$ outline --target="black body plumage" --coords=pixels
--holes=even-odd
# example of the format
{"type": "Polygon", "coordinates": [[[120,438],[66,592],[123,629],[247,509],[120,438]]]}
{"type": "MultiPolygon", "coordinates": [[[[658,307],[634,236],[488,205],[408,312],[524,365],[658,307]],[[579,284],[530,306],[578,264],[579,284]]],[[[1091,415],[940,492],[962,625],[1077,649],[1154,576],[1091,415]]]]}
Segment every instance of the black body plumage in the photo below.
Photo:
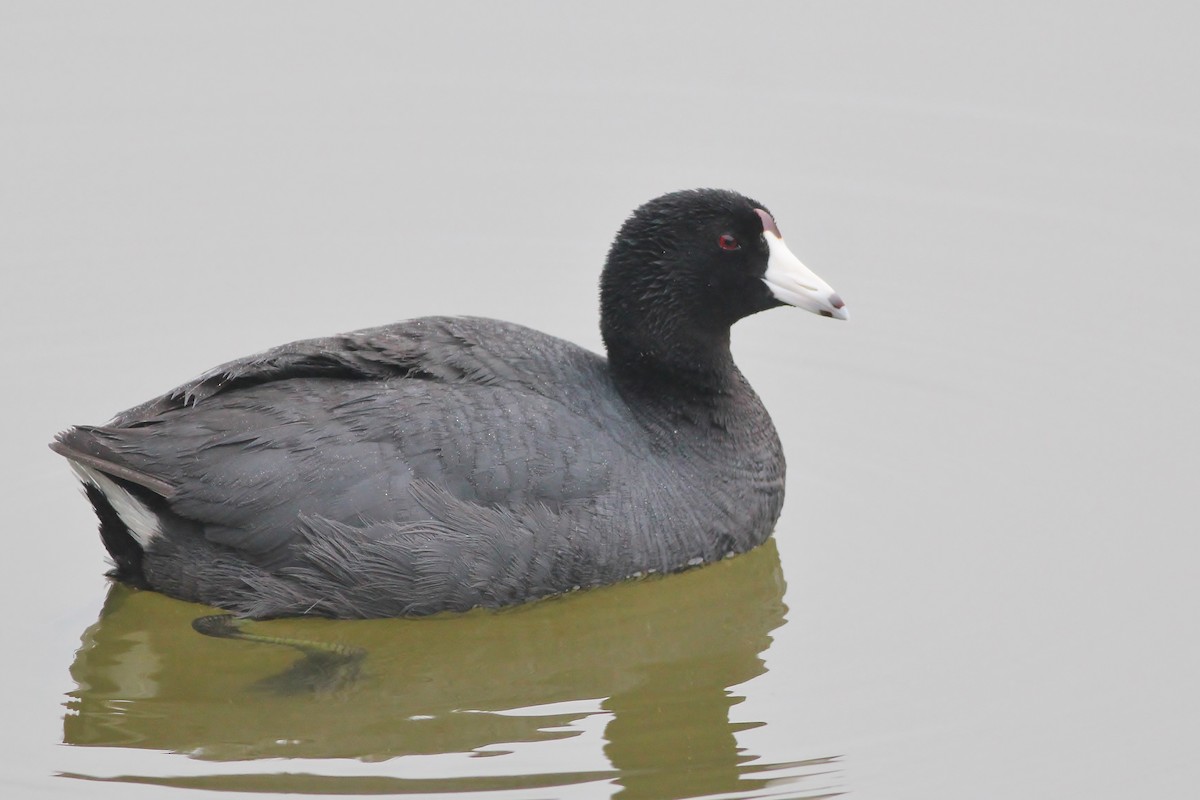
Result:
{"type": "Polygon", "coordinates": [[[675,571],[746,551],[769,537],[783,503],[784,458],[770,417],[729,356],[729,327],[737,318],[779,304],[762,280],[767,258],[758,204],[734,193],[704,190],[667,195],[638,209],[615,239],[602,279],[602,326],[609,359],[528,328],[489,319],[436,317],[287,345],[229,363],[97,427],[80,426],[61,433],[52,446],[86,475],[104,476],[87,486],[119,579],[254,617],[307,614],[341,617],[401,616],[506,605],[648,573],[675,571]],[[114,485],[158,522],[151,534],[127,528],[114,485]],[[743,244],[733,256],[714,245],[726,230],[743,244]]]}

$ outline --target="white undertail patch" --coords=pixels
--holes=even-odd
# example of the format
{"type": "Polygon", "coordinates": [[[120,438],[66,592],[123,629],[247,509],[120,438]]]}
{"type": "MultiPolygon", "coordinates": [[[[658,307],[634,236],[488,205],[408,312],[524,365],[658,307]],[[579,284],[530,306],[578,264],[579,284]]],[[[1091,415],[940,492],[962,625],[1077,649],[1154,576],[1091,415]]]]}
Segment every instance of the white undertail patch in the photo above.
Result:
{"type": "Polygon", "coordinates": [[[142,549],[146,549],[154,538],[162,535],[161,520],[159,516],[141,501],[102,472],[70,460],[70,466],[80,480],[95,487],[102,492],[142,549]]]}

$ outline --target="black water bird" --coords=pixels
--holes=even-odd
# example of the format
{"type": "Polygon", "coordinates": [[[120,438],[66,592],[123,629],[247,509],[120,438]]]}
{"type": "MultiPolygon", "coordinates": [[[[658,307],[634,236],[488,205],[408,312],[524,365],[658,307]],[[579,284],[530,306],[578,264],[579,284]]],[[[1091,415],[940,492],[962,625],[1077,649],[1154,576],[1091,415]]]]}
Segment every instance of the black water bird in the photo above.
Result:
{"type": "Polygon", "coordinates": [[[783,506],[785,460],[771,418],[730,357],[730,325],[745,316],[786,303],[841,320],[848,317],[840,297],[790,252],[766,206],[731,191],[701,190],[671,193],[640,206],[618,231],[601,277],[601,324],[607,359],[560,339],[514,324],[483,318],[433,317],[286,345],[229,363],[97,426],[74,426],[50,445],[70,461],[94,507],[116,579],[252,617],[312,614],[336,617],[404,616],[511,604],[651,573],[678,571],[749,550],[768,538],[783,506]]]}

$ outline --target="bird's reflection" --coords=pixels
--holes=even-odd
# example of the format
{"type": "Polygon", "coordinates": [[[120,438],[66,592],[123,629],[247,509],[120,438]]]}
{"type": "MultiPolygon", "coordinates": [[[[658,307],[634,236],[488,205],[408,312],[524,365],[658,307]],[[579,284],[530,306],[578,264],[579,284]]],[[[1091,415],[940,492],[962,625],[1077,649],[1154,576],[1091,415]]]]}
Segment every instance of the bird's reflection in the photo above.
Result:
{"type": "Polygon", "coordinates": [[[295,774],[212,775],[196,778],[127,775],[117,780],[256,791],[334,791],[346,793],[388,791],[482,790],[567,784],[600,779],[615,781],[623,798],[669,798],[761,789],[772,782],[754,774],[780,765],[750,765],[755,757],[739,750],[734,734],[749,725],[731,723],[728,709],[740,699],[727,690],[762,673],[771,631],[784,623],[784,581],[774,540],[752,553],[688,573],[592,591],[501,612],[479,612],[421,620],[338,621],[294,619],[253,623],[247,628],[271,636],[331,643],[354,658],[339,659],[251,641],[223,640],[197,635],[190,623],[208,609],[114,585],[97,622],[86,631],[71,672],[77,686],[67,704],[63,741],[70,745],[163,749],[217,762],[275,758],[352,758],[375,761],[416,754],[493,752],[508,747],[579,735],[571,726],[590,714],[608,712],[604,752],[612,769],[494,778],[449,778],[433,787],[428,780],[313,775],[311,785],[297,790],[295,774]],[[535,707],[600,699],[600,707],[585,711],[535,707]]]}

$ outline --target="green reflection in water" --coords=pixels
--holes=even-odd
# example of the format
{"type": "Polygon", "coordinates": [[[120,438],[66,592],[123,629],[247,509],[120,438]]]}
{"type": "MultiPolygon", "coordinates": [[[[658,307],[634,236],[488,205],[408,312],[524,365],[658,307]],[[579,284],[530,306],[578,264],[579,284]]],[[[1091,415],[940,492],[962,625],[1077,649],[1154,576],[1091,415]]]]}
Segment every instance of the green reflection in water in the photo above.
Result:
{"type": "Polygon", "coordinates": [[[267,792],[356,793],[470,791],[557,786],[607,779],[615,783],[622,798],[670,798],[729,792],[774,792],[782,772],[790,781],[829,769],[825,759],[782,765],[750,764],[756,757],[739,750],[734,733],[760,723],[731,724],[728,709],[742,699],[726,690],[762,673],[771,631],[784,623],[784,582],[774,540],[747,555],[664,579],[649,579],[498,612],[482,611],[417,620],[332,621],[319,619],[287,619],[252,623],[246,629],[272,636],[336,643],[366,655],[342,660],[299,655],[289,647],[200,636],[190,624],[210,609],[119,586],[112,587],[98,621],[86,630],[71,673],[78,687],[69,697],[63,731],[65,744],[171,751],[210,761],[228,762],[272,758],[384,760],[401,756],[450,753],[493,754],[506,748],[579,735],[571,725],[595,712],[611,714],[603,735],[611,771],[576,770],[562,763],[535,775],[429,778],[305,775],[303,762],[292,762],[275,774],[212,774],[199,777],[126,775],[115,781],[267,792]],[[603,712],[537,709],[544,705],[600,699],[603,712]]]}

